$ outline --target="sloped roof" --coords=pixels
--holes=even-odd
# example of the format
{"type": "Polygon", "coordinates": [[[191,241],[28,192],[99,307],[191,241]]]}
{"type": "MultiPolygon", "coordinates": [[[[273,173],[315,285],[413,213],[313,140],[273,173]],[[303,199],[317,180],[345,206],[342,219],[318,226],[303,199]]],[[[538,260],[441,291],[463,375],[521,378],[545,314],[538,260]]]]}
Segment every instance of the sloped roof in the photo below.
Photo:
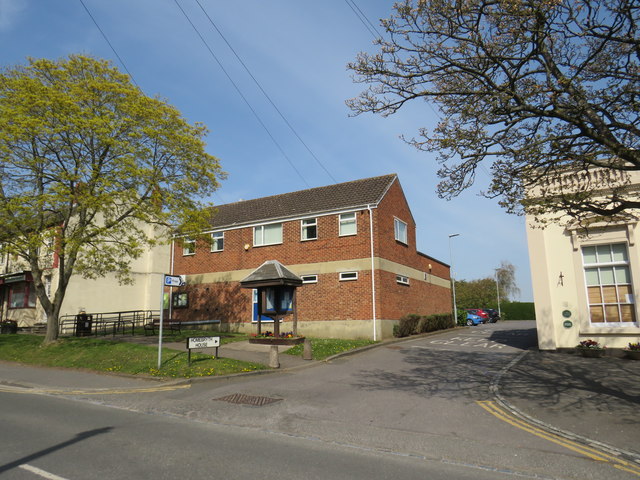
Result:
{"type": "Polygon", "coordinates": [[[240,285],[245,288],[251,288],[262,285],[300,285],[303,283],[302,279],[276,260],[270,260],[265,262],[258,268],[240,282],[240,285]]]}
{"type": "Polygon", "coordinates": [[[375,177],[283,194],[217,206],[216,211],[211,223],[213,228],[225,228],[302,216],[352,209],[369,205],[375,206],[380,202],[391,185],[397,178],[396,173],[383,176],[375,177]]]}

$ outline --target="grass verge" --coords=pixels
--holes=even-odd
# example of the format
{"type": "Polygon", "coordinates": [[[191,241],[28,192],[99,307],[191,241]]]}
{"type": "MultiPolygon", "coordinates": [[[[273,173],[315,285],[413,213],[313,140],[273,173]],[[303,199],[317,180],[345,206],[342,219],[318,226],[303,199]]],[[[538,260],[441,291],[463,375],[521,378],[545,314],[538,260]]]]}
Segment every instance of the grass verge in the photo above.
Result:
{"type": "MultiPolygon", "coordinates": [[[[322,360],[336,354],[364,346],[379,343],[371,340],[358,340],[336,339],[329,339],[311,338],[312,355],[314,360],[322,360]]],[[[302,355],[303,351],[303,345],[301,344],[293,347],[283,352],[290,355],[302,355]]]]}
{"type": "MultiPolygon", "coordinates": [[[[42,346],[43,336],[19,334],[21,335],[0,335],[0,360],[10,361],[33,365],[43,366],[87,369],[102,372],[117,372],[135,375],[148,375],[160,377],[188,378],[192,377],[224,375],[266,369],[265,365],[223,358],[215,359],[211,356],[200,353],[192,352],[190,367],[188,364],[186,352],[166,348],[162,350],[162,367],[157,369],[157,347],[90,337],[62,337],[55,343],[46,346],[42,346]]],[[[222,343],[237,340],[236,336],[229,338],[221,338],[222,343]]]]}

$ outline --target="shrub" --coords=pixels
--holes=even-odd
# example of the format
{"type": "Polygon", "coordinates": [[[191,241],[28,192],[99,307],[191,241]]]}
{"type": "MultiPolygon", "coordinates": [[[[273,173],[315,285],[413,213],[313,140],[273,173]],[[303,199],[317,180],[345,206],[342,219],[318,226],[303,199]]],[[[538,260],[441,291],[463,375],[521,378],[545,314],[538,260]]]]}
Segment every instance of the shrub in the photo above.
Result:
{"type": "Polygon", "coordinates": [[[452,326],[451,314],[447,313],[445,314],[435,314],[427,316],[422,316],[415,314],[408,314],[401,318],[398,324],[394,326],[393,333],[394,337],[404,337],[416,334],[424,333],[451,328],[452,326]]]}
{"type": "Polygon", "coordinates": [[[421,317],[416,314],[409,314],[402,317],[399,322],[397,332],[393,333],[398,337],[404,337],[412,335],[416,333],[416,330],[421,317]]]}

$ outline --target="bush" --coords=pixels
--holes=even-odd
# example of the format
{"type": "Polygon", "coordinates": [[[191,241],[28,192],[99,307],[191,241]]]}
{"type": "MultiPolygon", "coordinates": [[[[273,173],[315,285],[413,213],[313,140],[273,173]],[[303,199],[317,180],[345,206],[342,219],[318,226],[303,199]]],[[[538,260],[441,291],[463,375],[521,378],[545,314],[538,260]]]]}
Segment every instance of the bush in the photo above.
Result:
{"type": "Polygon", "coordinates": [[[404,337],[416,334],[424,333],[451,328],[452,324],[451,314],[447,313],[445,314],[435,314],[427,316],[422,316],[415,314],[408,314],[401,318],[398,324],[394,326],[393,333],[394,337],[404,337]]]}
{"type": "Polygon", "coordinates": [[[401,318],[398,325],[397,332],[394,332],[394,335],[398,337],[404,337],[409,336],[415,334],[419,322],[421,318],[420,315],[414,314],[408,314],[401,318]]]}

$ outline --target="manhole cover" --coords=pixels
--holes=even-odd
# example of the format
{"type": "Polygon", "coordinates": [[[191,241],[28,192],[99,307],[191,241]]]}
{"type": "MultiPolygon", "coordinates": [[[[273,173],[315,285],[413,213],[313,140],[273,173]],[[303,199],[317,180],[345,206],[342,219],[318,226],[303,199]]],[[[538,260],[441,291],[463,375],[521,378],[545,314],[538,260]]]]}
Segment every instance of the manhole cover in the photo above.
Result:
{"type": "Polygon", "coordinates": [[[254,396],[243,394],[236,393],[234,394],[222,397],[216,398],[214,400],[237,404],[242,404],[254,406],[262,406],[277,402],[283,400],[279,398],[275,398],[260,396],[254,396]]]}

